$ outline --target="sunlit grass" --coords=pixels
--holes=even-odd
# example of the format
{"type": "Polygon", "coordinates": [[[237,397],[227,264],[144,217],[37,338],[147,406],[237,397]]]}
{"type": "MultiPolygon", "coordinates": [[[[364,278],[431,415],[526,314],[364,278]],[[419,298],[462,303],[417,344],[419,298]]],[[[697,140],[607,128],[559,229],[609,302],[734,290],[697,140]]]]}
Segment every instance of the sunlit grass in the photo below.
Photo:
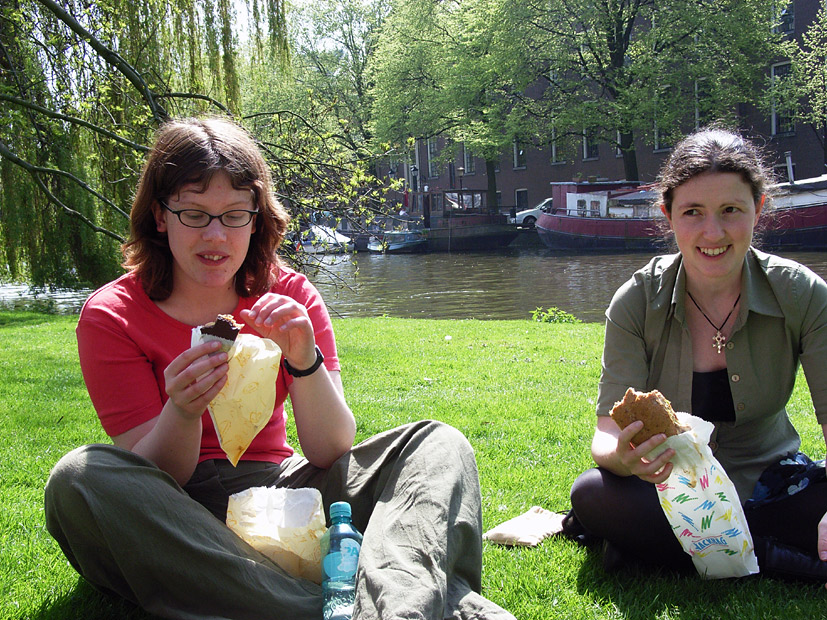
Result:
{"type": "MultiPolygon", "coordinates": [[[[592,430],[603,333],[600,324],[569,325],[519,321],[442,321],[373,318],[335,320],[347,398],[359,421],[358,440],[409,421],[432,418],[454,425],[468,437],[476,452],[482,489],[484,527],[488,529],[536,505],[555,510],[567,509],[569,487],[580,471],[591,465],[588,448],[592,430]]],[[[62,454],[81,444],[106,440],[89,401],[76,360],[73,317],[0,312],[0,457],[2,461],[0,527],[0,619],[143,619],[149,616],[122,603],[101,596],[85,584],[68,565],[43,525],[42,490],[50,468],[62,454]]],[[[602,571],[599,555],[561,539],[551,539],[532,549],[484,546],[483,593],[511,611],[520,620],[629,618],[675,620],[722,618],[818,618],[826,616],[823,589],[758,579],[712,582],[632,571],[610,576],[602,571]]],[[[809,454],[822,455],[824,445],[802,376],[789,409],[809,454]]]]}

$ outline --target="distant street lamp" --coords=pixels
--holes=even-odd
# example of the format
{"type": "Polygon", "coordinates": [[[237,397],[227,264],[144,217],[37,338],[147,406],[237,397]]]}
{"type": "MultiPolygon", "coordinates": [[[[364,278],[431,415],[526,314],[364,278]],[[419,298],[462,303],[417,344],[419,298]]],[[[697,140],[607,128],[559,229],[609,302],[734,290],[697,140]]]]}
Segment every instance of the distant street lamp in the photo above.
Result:
{"type": "Polygon", "coordinates": [[[414,192],[418,191],[418,177],[417,175],[418,171],[418,167],[412,164],[410,167],[411,179],[412,188],[414,192]]]}

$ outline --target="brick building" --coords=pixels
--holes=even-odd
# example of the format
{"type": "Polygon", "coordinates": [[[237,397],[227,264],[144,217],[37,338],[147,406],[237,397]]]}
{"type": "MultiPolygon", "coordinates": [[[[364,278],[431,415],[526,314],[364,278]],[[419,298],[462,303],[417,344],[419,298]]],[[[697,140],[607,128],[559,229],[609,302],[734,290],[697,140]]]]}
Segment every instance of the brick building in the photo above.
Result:
{"type": "MultiPolygon", "coordinates": [[[[539,148],[529,144],[514,144],[510,152],[502,154],[496,174],[499,208],[504,211],[520,210],[531,207],[551,195],[549,183],[568,181],[578,177],[583,179],[620,180],[624,177],[623,159],[612,143],[590,143],[584,138],[581,148],[564,158],[554,145],[539,148]]],[[[740,126],[747,134],[766,144],[766,150],[780,178],[785,179],[788,171],[787,152],[795,179],[815,177],[825,173],[824,149],[814,129],[773,111],[769,116],[745,102],[737,111],[740,126]]],[[[436,192],[455,189],[485,190],[488,185],[484,160],[469,155],[462,146],[450,145],[441,137],[417,141],[411,164],[400,163],[391,167],[391,174],[405,177],[411,190],[436,192]],[[452,160],[446,163],[438,161],[438,157],[445,147],[457,151],[452,160]]],[[[779,28],[785,35],[799,39],[814,20],[821,4],[820,0],[793,0],[783,12],[779,28]]],[[[669,149],[669,145],[640,141],[636,143],[640,182],[652,182],[669,149]]],[[[768,75],[782,77],[790,68],[789,60],[768,63],[768,75]]]]}

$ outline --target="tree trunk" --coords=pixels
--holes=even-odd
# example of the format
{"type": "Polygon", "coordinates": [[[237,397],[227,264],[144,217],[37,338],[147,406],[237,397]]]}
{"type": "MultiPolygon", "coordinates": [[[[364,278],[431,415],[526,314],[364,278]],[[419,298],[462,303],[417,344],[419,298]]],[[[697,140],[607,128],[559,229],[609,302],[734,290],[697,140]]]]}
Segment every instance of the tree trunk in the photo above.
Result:
{"type": "Polygon", "coordinates": [[[634,134],[631,132],[620,132],[620,148],[623,155],[625,181],[639,181],[639,176],[636,155],[636,151],[634,145],[634,134]]]}

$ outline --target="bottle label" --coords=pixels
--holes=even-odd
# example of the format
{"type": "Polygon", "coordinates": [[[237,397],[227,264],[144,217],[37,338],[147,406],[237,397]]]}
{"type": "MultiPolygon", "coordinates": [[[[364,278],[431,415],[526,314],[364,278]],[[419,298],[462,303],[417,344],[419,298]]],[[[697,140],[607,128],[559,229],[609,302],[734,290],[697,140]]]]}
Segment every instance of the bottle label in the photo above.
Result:
{"type": "Polygon", "coordinates": [[[354,577],[357,569],[360,545],[356,540],[350,539],[345,539],[341,541],[339,552],[331,552],[327,554],[323,560],[323,567],[325,575],[331,580],[340,581],[348,580],[354,577]]]}

